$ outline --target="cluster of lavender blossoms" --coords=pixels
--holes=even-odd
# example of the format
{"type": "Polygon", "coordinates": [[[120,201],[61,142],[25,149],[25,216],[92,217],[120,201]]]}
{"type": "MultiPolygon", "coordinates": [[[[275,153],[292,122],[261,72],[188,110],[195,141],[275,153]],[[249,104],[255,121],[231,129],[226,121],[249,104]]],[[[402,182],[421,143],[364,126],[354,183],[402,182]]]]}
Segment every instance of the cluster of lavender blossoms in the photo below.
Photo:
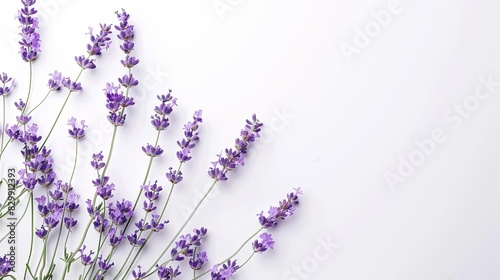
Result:
{"type": "Polygon", "coordinates": [[[39,23],[38,18],[34,16],[37,12],[36,8],[31,7],[36,3],[36,0],[21,0],[24,7],[18,11],[17,19],[21,25],[21,32],[20,51],[22,59],[27,62],[34,61],[37,57],[39,52],[41,52],[40,45],[40,36],[37,30],[39,27],[39,23]]]}
{"type": "MultiPolygon", "coordinates": [[[[298,187],[275,206],[271,206],[268,211],[257,213],[260,229],[252,235],[229,257],[219,261],[209,259],[209,253],[204,247],[208,231],[207,227],[197,227],[187,234],[184,230],[198,209],[218,182],[227,181],[229,172],[245,165],[245,158],[252,143],[258,140],[263,125],[254,113],[245,123],[234,143],[234,147],[224,149],[210,165],[207,174],[214,181],[179,229],[173,229],[169,221],[172,211],[168,211],[168,205],[186,174],[182,167],[197,156],[192,153],[200,140],[200,127],[203,122],[201,110],[196,110],[182,128],[182,136],[172,152],[166,149],[160,137],[168,128],[178,100],[172,94],[172,90],[156,96],[159,102],[154,107],[150,122],[156,134],[155,142],[149,142],[140,148],[149,160],[142,183],[126,183],[131,191],[138,192],[135,201],[116,197],[122,183],[113,183],[108,172],[118,128],[125,125],[127,115],[124,110],[136,104],[130,90],[140,84],[131,71],[140,61],[131,53],[134,49],[134,25],[130,25],[130,15],[123,9],[116,13],[118,24],[100,24],[98,32],[89,26],[90,41],[86,47],[86,54],[73,57],[81,71],[74,80],[56,70],[50,73],[47,84],[48,93],[34,108],[28,103],[32,88],[32,63],[40,53],[39,23],[35,8],[36,0],[20,0],[23,6],[16,17],[21,24],[20,54],[23,60],[30,63],[30,80],[27,98],[13,103],[18,112],[12,125],[5,124],[5,109],[1,130],[0,158],[9,144],[18,149],[20,157],[15,188],[21,190],[15,201],[16,205],[26,205],[25,213],[30,217],[31,236],[29,243],[29,255],[27,260],[18,260],[14,264],[6,255],[0,258],[0,279],[11,278],[24,270],[24,279],[75,279],[147,279],[151,277],[166,280],[178,278],[224,280],[230,279],[254,256],[274,248],[275,242],[271,234],[266,231],[293,215],[302,193],[298,187]],[[119,61],[128,73],[118,77],[118,83],[107,82],[104,89],[107,120],[114,126],[108,154],[101,151],[91,154],[90,165],[79,165],[79,143],[84,140],[88,127],[93,124],[73,116],[68,119],[67,139],[56,141],[74,143],[74,162],[69,178],[55,172],[56,162],[48,145],[57,149],[61,147],[48,141],[72,93],[83,91],[82,83],[78,81],[84,70],[96,68],[96,58],[111,47],[113,26],[120,42],[119,49],[126,55],[119,61]],[[69,92],[53,123],[46,123],[31,113],[36,109],[41,108],[52,92],[60,91],[65,88],[69,92]],[[155,179],[150,172],[155,159],[169,153],[176,164],[162,168],[163,179],[155,179]],[[163,250],[156,260],[145,266],[139,257],[148,244],[160,244],[163,250]],[[97,175],[85,183],[80,177],[82,168],[89,168],[97,175]],[[85,219],[76,219],[81,204],[88,215],[85,219]],[[251,253],[243,263],[239,257],[245,246],[251,253]],[[116,259],[125,251],[125,258],[116,259]],[[79,269],[69,269],[78,265],[79,269]]],[[[12,93],[17,81],[3,72],[0,76],[0,94],[5,105],[5,97],[12,93]]],[[[0,220],[7,214],[5,204],[0,204],[0,220]]],[[[23,222],[24,213],[17,223],[23,222]]]]}

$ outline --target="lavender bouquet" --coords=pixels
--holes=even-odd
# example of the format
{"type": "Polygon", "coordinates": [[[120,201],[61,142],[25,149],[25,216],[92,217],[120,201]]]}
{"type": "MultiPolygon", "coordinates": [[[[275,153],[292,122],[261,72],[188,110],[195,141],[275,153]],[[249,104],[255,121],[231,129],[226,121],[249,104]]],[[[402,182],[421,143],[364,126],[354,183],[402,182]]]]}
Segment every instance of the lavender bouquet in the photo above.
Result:
{"type": "Polygon", "coordinates": [[[231,172],[244,166],[249,147],[258,139],[263,125],[255,115],[246,120],[233,147],[225,149],[217,155],[206,173],[211,181],[210,186],[178,228],[170,228],[169,219],[175,220],[167,209],[177,187],[184,179],[183,167],[191,161],[194,150],[200,140],[200,131],[203,121],[201,110],[195,111],[183,127],[183,137],[177,141],[176,162],[172,167],[164,168],[165,178],[151,178],[150,172],[155,159],[166,153],[160,144],[160,137],[169,128],[177,100],[171,90],[157,94],[157,105],[153,107],[150,123],[157,136],[141,148],[148,161],[142,183],[135,188],[136,197],[118,199],[115,195],[118,189],[108,171],[118,138],[126,137],[119,129],[126,125],[127,113],[135,107],[134,89],[139,83],[133,72],[141,61],[134,56],[134,25],[130,24],[130,16],[124,9],[116,13],[117,21],[113,24],[100,24],[96,29],[88,28],[90,40],[86,47],[86,53],[75,57],[78,74],[72,78],[58,71],[50,72],[44,96],[34,105],[32,95],[42,90],[32,88],[36,61],[42,50],[35,0],[22,0],[16,19],[20,25],[20,55],[29,71],[27,94],[15,93],[16,79],[2,72],[0,76],[0,95],[2,99],[2,115],[0,157],[2,165],[8,168],[0,183],[0,224],[11,231],[1,233],[0,245],[6,245],[7,251],[0,255],[0,279],[55,279],[145,279],[149,278],[168,279],[230,279],[255,255],[273,249],[275,242],[269,230],[293,214],[301,193],[300,188],[296,188],[269,210],[257,214],[256,229],[231,255],[219,260],[212,260],[204,245],[209,230],[204,227],[187,228],[202,204],[219,182],[227,181],[231,172]],[[83,163],[79,157],[79,146],[90,124],[77,115],[61,120],[70,98],[85,88],[79,80],[84,74],[97,68],[99,58],[116,44],[123,53],[119,62],[124,70],[117,80],[103,85],[105,103],[101,104],[108,110],[107,120],[112,128],[107,151],[95,151],[90,159],[83,163]],[[57,160],[51,151],[59,149],[56,145],[48,147],[55,127],[63,125],[66,120],[68,138],[58,140],[73,142],[74,162],[69,176],[56,175],[57,160]],[[43,109],[55,110],[50,97],[56,92],[67,92],[54,120],[44,116],[43,109]],[[23,226],[29,230],[30,239],[20,242],[14,237],[16,228],[23,226]],[[76,182],[73,177],[84,169],[93,171],[94,177],[76,182]],[[157,256],[141,257],[148,245],[162,248],[157,256]],[[26,259],[16,259],[16,248],[28,252],[26,259]],[[252,248],[245,254],[243,248],[252,248]],[[14,99],[13,94],[23,95],[14,99]],[[7,156],[9,152],[17,157],[7,156]]]}

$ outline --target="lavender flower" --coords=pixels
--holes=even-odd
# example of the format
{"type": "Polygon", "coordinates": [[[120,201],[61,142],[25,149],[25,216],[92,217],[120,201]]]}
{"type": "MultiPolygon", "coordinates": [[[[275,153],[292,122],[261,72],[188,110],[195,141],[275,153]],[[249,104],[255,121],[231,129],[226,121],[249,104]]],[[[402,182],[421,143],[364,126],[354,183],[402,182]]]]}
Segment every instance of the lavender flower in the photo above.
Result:
{"type": "Polygon", "coordinates": [[[22,59],[27,62],[35,60],[37,57],[39,52],[41,52],[40,47],[40,36],[37,32],[39,23],[38,18],[34,16],[37,12],[32,6],[35,4],[36,0],[21,0],[24,6],[22,9],[18,10],[18,14],[17,18],[21,24],[21,34],[22,38],[20,42],[20,51],[22,59]]]}
{"type": "Polygon", "coordinates": [[[96,65],[94,63],[94,59],[89,59],[82,55],[83,56],[75,56],[75,60],[80,67],[84,69],[95,69],[96,67],[96,65]]]}
{"type": "Polygon", "coordinates": [[[70,230],[71,229],[75,226],[76,226],[77,222],[78,221],[71,217],[64,217],[64,224],[66,228],[70,230]]]}
{"type": "Polygon", "coordinates": [[[100,28],[99,33],[94,35],[93,32],[93,28],[89,27],[89,32],[87,33],[90,37],[91,44],[87,44],[87,51],[90,56],[96,55],[100,55],[103,53],[101,52],[103,48],[107,50],[111,44],[112,42],[110,37],[108,36],[112,33],[111,30],[111,25],[104,24],[100,24],[100,28]]]}
{"type": "Polygon", "coordinates": [[[139,280],[143,278],[146,274],[146,272],[142,272],[141,268],[142,268],[139,264],[137,267],[137,270],[138,268],[137,273],[135,269],[132,271],[132,276],[133,276],[135,280],[139,280]]]}
{"type": "Polygon", "coordinates": [[[133,234],[129,234],[127,237],[127,238],[132,246],[136,247],[140,247],[141,246],[145,243],[146,239],[144,238],[139,238],[138,235],[139,230],[135,230],[133,234]]]}
{"type": "Polygon", "coordinates": [[[202,228],[193,230],[194,234],[193,235],[189,234],[180,236],[179,240],[175,242],[175,247],[171,251],[171,259],[175,261],[180,261],[184,260],[184,257],[192,257],[194,252],[195,248],[201,246],[201,241],[205,236],[208,230],[202,227],[202,228]]]}
{"type": "Polygon", "coordinates": [[[66,209],[66,211],[71,212],[79,208],[79,204],[76,202],[77,200],[80,196],[74,193],[70,193],[67,198],[67,200],[65,205],[66,209]]]}
{"type": "Polygon", "coordinates": [[[164,280],[170,280],[175,278],[181,274],[180,270],[179,269],[179,265],[175,270],[171,267],[161,266],[157,266],[157,271],[159,279],[164,280]]]}
{"type": "Polygon", "coordinates": [[[252,115],[252,120],[246,120],[245,128],[240,131],[240,138],[235,139],[235,149],[225,149],[225,156],[222,156],[222,153],[218,155],[218,160],[212,163],[212,167],[209,168],[208,175],[212,178],[218,181],[225,181],[228,179],[226,175],[228,171],[233,170],[239,166],[244,166],[244,157],[247,152],[248,145],[256,139],[260,137],[259,133],[263,124],[257,119],[256,115],[252,115]]]}
{"type": "Polygon", "coordinates": [[[0,81],[2,84],[2,86],[0,88],[0,96],[5,96],[9,95],[16,84],[14,79],[8,76],[6,73],[2,72],[2,73],[0,76],[0,81]]]}
{"type": "Polygon", "coordinates": [[[62,85],[67,88],[70,92],[77,92],[82,90],[82,88],[81,83],[78,83],[74,81],[71,81],[71,79],[67,77],[62,80],[62,85]]]}
{"type": "Polygon", "coordinates": [[[206,251],[202,251],[202,252],[197,253],[195,257],[194,255],[193,258],[189,260],[189,264],[190,266],[193,270],[197,270],[201,269],[204,264],[208,262],[208,259],[206,251]]]}
{"type": "Polygon", "coordinates": [[[229,259],[225,265],[224,263],[222,267],[219,267],[219,265],[215,265],[210,269],[211,275],[212,280],[224,280],[232,278],[233,274],[240,268],[236,263],[236,260],[232,261],[230,260],[229,259]]]}
{"type": "Polygon", "coordinates": [[[113,192],[115,188],[115,186],[112,182],[111,184],[107,184],[103,186],[98,186],[96,191],[98,196],[99,196],[104,200],[106,200],[113,197],[113,192]]]}
{"type": "Polygon", "coordinates": [[[18,102],[14,102],[14,104],[16,108],[16,109],[21,111],[24,110],[25,106],[26,108],[26,105],[22,99],[19,99],[19,104],[18,102]]]}
{"type": "Polygon", "coordinates": [[[44,226],[43,224],[40,229],[36,229],[35,231],[35,235],[40,238],[43,239],[47,236],[48,232],[44,226]]]}
{"type": "Polygon", "coordinates": [[[177,157],[180,162],[186,162],[191,159],[190,152],[196,145],[199,140],[197,129],[199,128],[199,123],[202,123],[202,117],[201,119],[202,112],[200,109],[193,114],[193,121],[189,122],[184,125],[184,134],[185,138],[177,142],[181,150],[176,153],[177,157]]]}
{"type": "Polygon", "coordinates": [[[165,130],[169,125],[169,121],[168,117],[172,112],[174,106],[177,106],[176,99],[171,95],[171,89],[167,95],[157,95],[157,99],[161,101],[160,105],[154,107],[155,115],[151,117],[151,123],[157,131],[165,130]]]}
{"type": "Polygon", "coordinates": [[[101,233],[105,231],[107,228],[109,224],[109,221],[101,216],[97,210],[93,215],[94,218],[93,223],[94,228],[96,231],[101,233]]]}
{"type": "Polygon", "coordinates": [[[115,206],[114,207],[113,203],[109,203],[109,217],[111,218],[112,222],[118,225],[121,225],[125,223],[132,217],[134,212],[132,211],[133,206],[132,202],[124,199],[121,200],[123,201],[117,201],[115,206]]]}
{"type": "Polygon", "coordinates": [[[84,246],[80,249],[79,248],[81,263],[85,266],[91,265],[95,262],[94,261],[91,255],[95,253],[91,250],[90,250],[89,254],[84,254],[85,248],[86,250],[86,245],[82,245],[84,246]]]}
{"type": "Polygon", "coordinates": [[[262,212],[258,215],[260,224],[265,228],[269,228],[277,226],[279,220],[284,220],[288,217],[293,215],[295,210],[295,206],[299,204],[298,195],[302,194],[301,187],[297,188],[294,188],[294,192],[287,194],[287,198],[279,202],[279,207],[275,207],[271,206],[269,210],[267,216],[262,212]]]}
{"type": "Polygon", "coordinates": [[[169,171],[166,174],[167,179],[173,184],[177,184],[182,181],[183,177],[182,178],[182,173],[181,171],[177,172],[177,170],[173,170],[173,168],[171,167],[169,167],[169,171]]]}
{"type": "Polygon", "coordinates": [[[130,56],[130,52],[134,49],[134,43],[131,41],[134,37],[134,26],[128,23],[130,16],[123,8],[121,12],[122,13],[116,12],[117,17],[120,22],[119,25],[115,25],[115,29],[119,32],[117,37],[124,42],[120,45],[120,49],[126,54],[125,60],[120,61],[124,67],[131,68],[138,64],[139,60],[134,57],[130,56]]]}
{"type": "Polygon", "coordinates": [[[0,259],[0,278],[2,278],[10,273],[12,268],[11,262],[8,258],[7,255],[5,255],[1,258],[0,259]]]}
{"type": "Polygon", "coordinates": [[[120,234],[120,235],[117,236],[116,233],[116,228],[111,228],[108,233],[109,240],[110,244],[110,246],[114,247],[118,246],[125,237],[125,236],[120,234]]]}
{"type": "Polygon", "coordinates": [[[94,169],[98,171],[99,170],[103,168],[104,168],[105,164],[103,160],[102,150],[97,154],[93,154],[92,157],[91,165],[94,169]]]}
{"type": "Polygon", "coordinates": [[[155,147],[151,145],[148,143],[145,148],[143,145],[142,149],[145,154],[151,157],[155,157],[160,156],[163,152],[159,145],[155,146],[155,147]]]}
{"type": "Polygon", "coordinates": [[[252,243],[252,245],[254,252],[261,253],[265,252],[268,249],[273,249],[273,247],[275,243],[273,239],[271,234],[265,233],[263,233],[259,236],[261,240],[262,241],[256,240],[252,243]]]}
{"type": "Polygon", "coordinates": [[[62,89],[63,83],[64,78],[60,72],[56,71],[48,75],[51,77],[48,81],[48,86],[51,91],[58,91],[62,89]]]}
{"type": "Polygon", "coordinates": [[[85,128],[89,126],[86,126],[85,124],[85,120],[81,120],[79,125],[76,124],[77,120],[76,118],[72,117],[68,120],[68,122],[67,124],[72,128],[68,130],[68,132],[71,138],[78,139],[80,139],[84,137],[85,135],[85,128]]]}
{"type": "Polygon", "coordinates": [[[104,259],[104,261],[101,254],[98,258],[98,266],[101,270],[104,273],[108,271],[114,264],[115,263],[108,263],[108,261],[104,259]]]}

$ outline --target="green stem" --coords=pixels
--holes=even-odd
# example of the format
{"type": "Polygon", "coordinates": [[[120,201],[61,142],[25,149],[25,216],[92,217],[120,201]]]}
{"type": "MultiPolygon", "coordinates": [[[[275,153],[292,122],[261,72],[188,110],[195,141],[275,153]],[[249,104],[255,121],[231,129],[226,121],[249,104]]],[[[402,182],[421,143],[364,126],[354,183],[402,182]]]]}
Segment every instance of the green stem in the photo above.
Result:
{"type": "Polygon", "coordinates": [[[22,115],[23,115],[25,111],[28,106],[29,101],[31,94],[33,73],[32,61],[30,61],[29,64],[29,81],[28,92],[25,104],[26,104],[24,108],[22,109],[21,114],[22,115]]]}
{"type": "Polygon", "coordinates": [[[194,215],[200,206],[209,194],[219,180],[215,179],[211,186],[207,191],[205,194],[192,211],[187,219],[168,244],[157,259],[153,262],[153,265],[145,272],[147,273],[146,277],[147,277],[154,273],[156,270],[151,271],[164,255],[168,250],[175,240],[181,233],[187,225],[194,215]]]}
{"type": "Polygon", "coordinates": [[[30,198],[29,203],[31,206],[31,228],[30,247],[28,259],[26,263],[26,267],[24,273],[24,277],[22,278],[26,279],[26,275],[31,259],[33,247],[34,231],[34,217],[33,194],[34,193],[30,192],[30,198]]]}
{"type": "Polygon", "coordinates": [[[3,110],[2,123],[2,127],[0,132],[1,134],[1,145],[0,147],[3,147],[4,143],[5,127],[5,122],[6,108],[6,104],[5,106],[6,100],[5,102],[6,96],[4,95],[2,96],[3,106],[3,110]]]}
{"type": "Polygon", "coordinates": [[[32,109],[26,114],[28,116],[42,104],[47,98],[52,91],[53,90],[49,90],[43,99],[32,109]]]}
{"type": "MultiPolygon", "coordinates": [[[[57,251],[59,245],[60,239],[63,229],[65,213],[66,213],[66,209],[63,209],[63,211],[60,223],[58,235],[54,251],[49,268],[49,270],[47,276],[51,275],[51,270],[54,266],[54,262],[57,251]]],[[[69,189],[71,186],[73,178],[76,168],[77,164],[78,152],[78,140],[75,140],[75,158],[73,168],[69,182],[68,186],[68,192],[66,192],[63,205],[66,205],[69,193],[69,189]]],[[[68,228],[68,232],[69,234],[69,230],[68,228]]]]}
{"type": "MultiPolygon", "coordinates": [[[[70,89],[68,93],[68,94],[62,106],[59,111],[55,121],[54,122],[42,145],[40,147],[41,150],[45,145],[47,141],[51,135],[55,126],[57,123],[66,105],[68,100],[71,95],[72,91],[70,89]]],[[[82,68],[77,76],[75,80],[75,83],[79,79],[84,70],[84,68],[82,68]]]]}

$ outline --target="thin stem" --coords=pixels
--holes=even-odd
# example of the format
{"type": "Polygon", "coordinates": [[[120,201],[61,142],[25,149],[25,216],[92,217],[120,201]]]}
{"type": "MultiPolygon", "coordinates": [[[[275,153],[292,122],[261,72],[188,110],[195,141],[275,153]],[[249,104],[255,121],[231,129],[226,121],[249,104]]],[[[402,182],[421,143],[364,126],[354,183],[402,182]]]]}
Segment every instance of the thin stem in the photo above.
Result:
{"type": "MultiPolygon", "coordinates": [[[[66,105],[68,100],[71,95],[72,91],[70,89],[68,93],[68,94],[60,110],[59,111],[55,121],[54,122],[42,145],[41,144],[40,149],[42,149],[52,133],[52,132],[60,117],[66,105]]],[[[80,77],[84,70],[84,68],[82,68],[77,76],[75,80],[75,82],[78,81],[79,77],[80,77]]]]}
{"type": "MultiPolygon", "coordinates": [[[[55,258],[59,244],[61,235],[63,230],[64,219],[66,211],[66,209],[63,209],[63,211],[60,223],[58,235],[54,251],[49,268],[48,277],[51,273],[51,268],[53,268],[55,258]]],[[[78,140],[75,140],[75,158],[73,168],[69,182],[68,186],[68,190],[65,195],[63,206],[66,205],[69,193],[69,189],[71,186],[73,178],[73,176],[75,172],[77,164],[78,152],[78,140]]],[[[68,232],[69,234],[69,230],[68,228],[68,232]]]]}
{"type": "MultiPolygon", "coordinates": [[[[154,157],[150,156],[150,158],[145,175],[143,181],[142,185],[145,185],[151,169],[154,157]]],[[[141,187],[140,190],[137,196],[133,207],[133,211],[135,211],[136,208],[143,191],[143,190],[141,187]]],[[[124,228],[122,231],[123,235],[125,233],[132,219],[129,219],[124,228]]],[[[158,144],[161,130],[159,130],[156,137],[155,144],[155,148],[158,144]]]]}
{"type": "Polygon", "coordinates": [[[32,61],[30,61],[29,64],[29,81],[28,92],[25,104],[26,104],[24,108],[22,109],[21,114],[22,115],[23,115],[25,111],[28,106],[29,101],[31,93],[33,76],[33,70],[32,61]]]}
{"type": "Polygon", "coordinates": [[[28,116],[42,104],[47,98],[52,91],[53,90],[49,90],[43,99],[32,109],[26,114],[28,116]]]}
{"type": "Polygon", "coordinates": [[[119,127],[115,125],[114,127],[111,144],[108,154],[108,157],[101,176],[101,179],[104,178],[106,172],[111,158],[115,141],[117,129],[119,127]]]}
{"type": "MultiPolygon", "coordinates": [[[[145,242],[139,249],[135,255],[134,258],[130,264],[123,277],[122,280],[124,280],[130,271],[132,269],[133,265],[139,256],[141,251],[144,249],[146,243],[147,245],[148,241],[152,235],[153,233],[153,231],[150,231],[149,235],[147,237],[145,242]]],[[[117,279],[116,277],[115,279],[117,279]]]]}
{"type": "Polygon", "coordinates": [[[34,237],[34,217],[33,194],[34,193],[30,192],[30,199],[28,203],[31,205],[31,228],[30,247],[28,259],[26,263],[26,267],[24,273],[24,279],[26,279],[26,275],[30,262],[32,254],[34,237]]]}
{"type": "Polygon", "coordinates": [[[198,203],[190,214],[189,216],[182,226],[177,232],[162,252],[158,258],[154,261],[152,266],[145,272],[150,274],[146,275],[148,276],[155,272],[157,270],[151,271],[160,260],[163,256],[168,250],[175,240],[181,233],[187,225],[203,202],[219,180],[215,179],[211,186],[207,191],[200,201],[198,203]]]}
{"type": "Polygon", "coordinates": [[[1,134],[1,145],[0,147],[3,147],[4,143],[5,127],[6,104],[5,106],[6,100],[5,102],[6,96],[4,95],[2,96],[3,106],[3,110],[2,123],[2,127],[0,132],[1,134]]]}

